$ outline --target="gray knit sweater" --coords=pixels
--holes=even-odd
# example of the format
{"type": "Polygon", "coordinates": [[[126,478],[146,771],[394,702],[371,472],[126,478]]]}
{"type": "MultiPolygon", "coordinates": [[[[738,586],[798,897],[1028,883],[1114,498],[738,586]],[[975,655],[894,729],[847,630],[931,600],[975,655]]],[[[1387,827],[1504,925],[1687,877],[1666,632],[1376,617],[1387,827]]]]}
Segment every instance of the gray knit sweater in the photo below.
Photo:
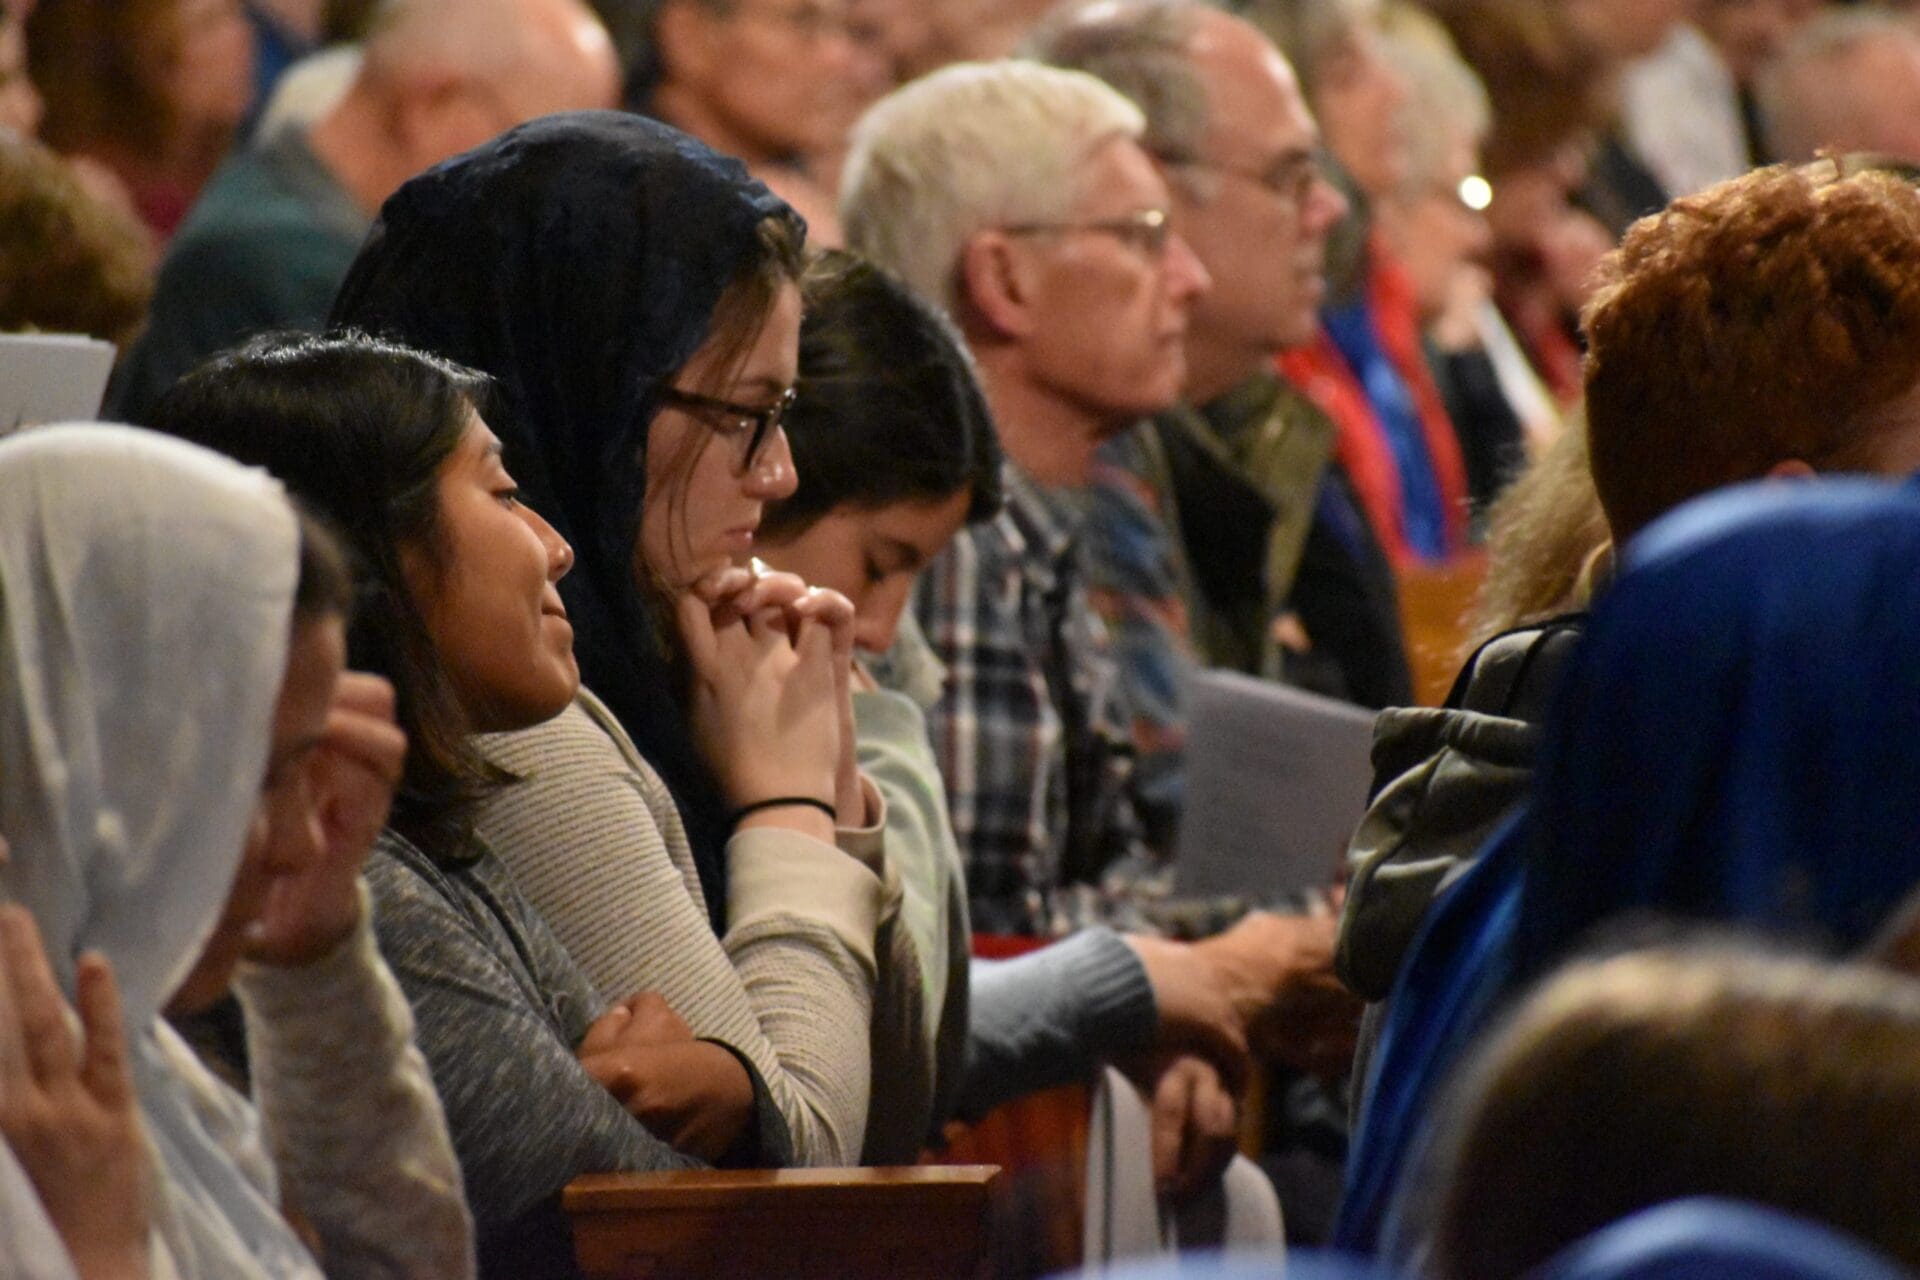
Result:
{"type": "MultiPolygon", "coordinates": [[[[367,864],[380,949],[413,1007],[417,1035],[443,1102],[475,1223],[483,1275],[571,1275],[571,1249],[557,1206],[558,1191],[585,1172],[667,1169],[699,1165],[654,1136],[578,1063],[574,1049],[606,1004],[489,852],[459,867],[442,867],[396,833],[384,832],[367,864]]],[[[778,1164],[789,1152],[784,1125],[756,1078],[759,1160],[778,1164]]]]}
{"type": "MultiPolygon", "coordinates": [[[[659,992],[697,1035],[729,1046],[758,1069],[791,1131],[795,1163],[820,1166],[854,1165],[862,1154],[872,1088],[874,1039],[899,1044],[890,1027],[922,1027],[918,967],[904,930],[887,930],[884,966],[875,956],[883,917],[898,916],[901,886],[881,853],[880,831],[842,832],[840,849],[793,831],[759,827],[738,833],[728,843],[727,931],[715,937],[681,820],[670,794],[604,706],[584,689],[575,704],[543,726],[479,739],[485,756],[521,779],[483,807],[477,827],[569,953],[600,990],[623,996],[644,990],[659,992]],[[876,1007],[876,984],[892,995],[876,1007]]],[[[907,1150],[916,1149],[924,1133],[915,1132],[907,1150]]]]}
{"type": "MultiPolygon", "coordinates": [[[[473,1233],[442,1106],[414,1037],[415,1023],[393,977],[378,956],[366,916],[354,932],[328,955],[301,967],[241,964],[234,985],[245,1012],[259,1128],[284,1198],[317,1233],[327,1274],[359,1280],[458,1280],[473,1273],[473,1233]]],[[[238,1120],[224,1132],[251,1136],[253,1118],[230,1091],[196,1070],[189,1073],[207,1119],[225,1112],[238,1120]]],[[[236,1162],[248,1168],[249,1158],[235,1151],[236,1162]]]]}

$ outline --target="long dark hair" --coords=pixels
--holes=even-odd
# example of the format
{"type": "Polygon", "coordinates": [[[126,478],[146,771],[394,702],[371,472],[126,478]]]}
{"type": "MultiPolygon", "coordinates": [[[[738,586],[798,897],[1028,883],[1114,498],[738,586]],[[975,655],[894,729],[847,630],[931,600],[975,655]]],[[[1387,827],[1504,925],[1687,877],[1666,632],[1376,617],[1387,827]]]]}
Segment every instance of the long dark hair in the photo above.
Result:
{"type": "Polygon", "coordinates": [[[393,826],[436,859],[459,859],[470,831],[473,806],[507,777],[481,759],[468,741],[471,728],[438,654],[421,609],[408,591],[400,563],[403,549],[423,550],[431,561],[443,553],[437,482],[441,468],[490,398],[490,383],[480,374],[395,344],[348,333],[335,336],[268,335],[209,360],[189,373],[157,402],[149,425],[268,470],[339,535],[355,568],[359,595],[349,632],[349,662],[395,683],[399,721],[409,740],[406,769],[394,809],[393,826]]]}
{"type": "Polygon", "coordinates": [[[771,541],[796,536],[837,506],[872,507],[940,501],[962,491],[969,493],[968,521],[982,521],[1001,506],[1001,454],[990,413],[963,340],[944,316],[888,272],[852,254],[834,250],[818,256],[803,281],[805,304],[797,395],[785,421],[798,479],[796,493],[767,511],[761,528],[771,541]]]}

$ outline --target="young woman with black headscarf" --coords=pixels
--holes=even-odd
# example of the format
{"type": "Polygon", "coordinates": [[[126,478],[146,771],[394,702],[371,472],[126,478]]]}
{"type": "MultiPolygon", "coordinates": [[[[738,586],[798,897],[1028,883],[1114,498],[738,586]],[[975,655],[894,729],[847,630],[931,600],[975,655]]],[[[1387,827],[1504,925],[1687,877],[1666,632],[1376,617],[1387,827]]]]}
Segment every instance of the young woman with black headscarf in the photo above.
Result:
{"type": "Polygon", "coordinates": [[[336,302],[335,321],[395,337],[491,374],[500,391],[495,423],[524,500],[551,520],[578,550],[578,569],[561,583],[587,692],[550,724],[485,740],[488,759],[522,779],[482,807],[477,830],[603,991],[658,990],[699,1036],[725,1043],[754,1065],[791,1130],[796,1163],[853,1164],[873,1142],[867,1126],[871,1088],[930,1089],[926,1079],[872,1079],[870,1039],[924,1023],[914,946],[898,922],[899,880],[881,847],[882,804],[853,765],[849,672],[853,611],[841,596],[747,566],[763,507],[793,492],[792,460],[778,419],[797,372],[799,220],[739,166],[655,121],[592,112],[538,120],[408,183],[391,199],[336,302]],[[832,634],[824,727],[806,633],[822,627],[832,634]]]}

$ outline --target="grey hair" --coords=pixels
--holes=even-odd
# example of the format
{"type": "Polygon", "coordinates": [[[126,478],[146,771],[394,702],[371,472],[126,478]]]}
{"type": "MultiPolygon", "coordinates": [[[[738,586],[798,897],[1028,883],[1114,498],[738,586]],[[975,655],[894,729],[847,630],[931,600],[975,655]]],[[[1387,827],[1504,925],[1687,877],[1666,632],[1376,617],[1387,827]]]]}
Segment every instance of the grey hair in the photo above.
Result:
{"type": "Polygon", "coordinates": [[[1210,116],[1206,85],[1192,63],[1189,48],[1197,27],[1198,0],[1088,0],[1058,8],[1035,30],[1023,49],[1024,55],[1054,66],[1081,71],[1099,78],[1134,102],[1145,115],[1144,146],[1156,156],[1174,163],[1196,160],[1210,116]]]}
{"type": "Polygon", "coordinates": [[[1909,16],[1871,8],[1825,13],[1798,31],[1760,76],[1756,89],[1770,144],[1784,162],[1811,161],[1822,148],[1835,145],[1852,150],[1860,144],[1846,134],[1857,127],[1868,85],[1849,85],[1845,77],[1834,75],[1836,65],[1864,47],[1886,41],[1920,43],[1920,33],[1909,16]]]}
{"type": "Polygon", "coordinates": [[[1446,178],[1445,168],[1454,145],[1462,138],[1471,140],[1477,152],[1492,124],[1492,113],[1487,91],[1479,76],[1451,51],[1430,42],[1390,34],[1381,41],[1385,56],[1406,81],[1411,91],[1401,114],[1408,151],[1404,194],[1421,195],[1446,178]]]}
{"type": "Polygon", "coordinates": [[[1310,102],[1315,98],[1323,62],[1353,44],[1360,32],[1376,24],[1381,10],[1380,0],[1225,0],[1224,6],[1257,27],[1272,40],[1295,71],[1310,102]]]}
{"type": "Polygon", "coordinates": [[[1140,139],[1146,123],[1140,109],[1114,89],[1088,74],[1019,60],[955,64],[897,89],[872,106],[855,126],[843,172],[839,205],[848,247],[898,274],[909,286],[960,318],[957,265],[968,239],[990,227],[1070,218],[1083,195],[1082,166],[1095,151],[1115,138],[1140,139]]]}

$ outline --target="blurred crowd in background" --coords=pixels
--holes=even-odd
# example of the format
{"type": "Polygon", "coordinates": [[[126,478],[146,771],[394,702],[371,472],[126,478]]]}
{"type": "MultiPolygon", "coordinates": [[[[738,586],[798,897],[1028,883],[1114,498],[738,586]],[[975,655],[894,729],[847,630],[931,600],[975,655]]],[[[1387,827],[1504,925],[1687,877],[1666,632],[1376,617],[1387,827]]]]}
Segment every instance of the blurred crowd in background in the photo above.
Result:
{"type": "MultiPolygon", "coordinates": [[[[384,951],[420,1021],[447,1116],[424,1088],[419,1141],[467,1180],[437,1193],[448,1257],[479,1243],[482,1273],[522,1274],[501,1240],[566,1272],[572,1260],[526,1225],[592,1163],[908,1161],[945,1121],[1122,1058],[1155,1110],[1158,1185],[1188,1192],[1230,1164],[1250,1057],[1261,1064],[1255,1141],[1293,1239],[1434,1262],[1440,1276],[1511,1276],[1644,1203],[1715,1190],[1819,1217],[1920,1266],[1905,1167],[1795,1178],[1796,1159],[1873,1148],[1871,1104],[1911,1105],[1911,1081],[1772,1078],[1785,1061],[1920,1026],[1905,978],[1827,963],[1863,956],[1911,970],[1912,732],[1910,574],[1920,520],[1910,495],[1745,496],[1661,518],[1724,485],[1833,471],[1907,477],[1920,465],[1920,5],[1767,0],[0,0],[0,332],[86,333],[118,348],[104,414],[247,455],[275,414],[333,424],[349,381],[404,419],[397,368],[477,423],[530,490],[503,495],[540,542],[536,614],[572,620],[551,707],[496,723],[431,681],[441,634],[348,654],[401,687],[398,716],[445,793],[406,790],[372,860],[384,951]],[[515,738],[552,779],[582,749],[669,833],[640,853],[680,915],[602,928],[577,886],[550,875],[554,970],[618,937],[617,974],[649,992],[704,965],[665,1018],[676,1053],[730,1044],[726,1127],[674,1126],[579,1065],[595,1036],[530,975],[505,997],[617,1133],[620,1155],[558,1153],[538,1179],[493,1158],[503,1040],[434,1022],[447,990],[416,952],[456,931],[420,903],[475,912],[548,832],[581,821],[570,855],[618,860],[567,793],[498,785],[515,738]],[[1338,877],[1269,895],[1188,893],[1181,877],[1188,677],[1199,667],[1269,678],[1378,715],[1373,793],[1338,877]],[[694,667],[749,616],[720,597],[766,593],[757,553],[789,579],[793,658],[826,586],[837,639],[815,643],[817,734],[785,737],[787,763],[832,761],[831,799],[740,783],[778,726],[753,689],[713,712],[694,667]],[[1467,1050],[1595,925],[1643,908],[1752,928],[1780,946],[1656,949],[1592,964],[1467,1050]],[[756,1004],[788,969],[722,952],[731,910],[774,901],[812,919],[777,944],[844,955],[805,973],[821,1027],[756,1004]],[[824,873],[729,881],[726,862],[769,807],[824,873]],[[1114,965],[1046,970],[1017,996],[967,957],[1013,940],[1114,965]],[[890,1117],[851,1081],[888,1082],[882,1030],[918,1032],[917,1096],[890,1117]],[[1526,1233],[1517,1208],[1568,1149],[1607,1155],[1526,1233]],[[665,436],[724,440],[739,466],[648,470],[654,418],[665,436]],[[1704,1154],[1648,1191],[1638,1157],[1684,1123],[1704,1154]],[[894,969],[956,1024],[887,1001],[888,941],[911,933],[921,962],[894,969]],[[703,554],[690,571],[639,509],[657,483],[703,554]],[[845,833],[854,811],[925,818],[881,854],[845,833]],[[924,871],[925,908],[891,936],[874,903],[924,871]],[[898,743],[853,712],[883,690],[906,696],[898,743]],[[431,350],[431,358],[365,337],[259,338],[349,324],[431,350]],[[910,757],[888,795],[855,744],[910,757]],[[570,449],[622,445],[618,490],[570,449]],[[1736,1139],[1811,1127],[1749,1159],[1736,1139]],[[448,703],[423,720],[409,678],[448,703]],[[1775,1109],[1741,1134],[1748,1093],[1775,1109]]],[[[385,478],[379,441],[337,425],[342,456],[385,478]]],[[[345,874],[350,887],[394,797],[391,780],[345,874]]],[[[513,1132],[532,1151],[567,1129],[513,1132]]]]}

